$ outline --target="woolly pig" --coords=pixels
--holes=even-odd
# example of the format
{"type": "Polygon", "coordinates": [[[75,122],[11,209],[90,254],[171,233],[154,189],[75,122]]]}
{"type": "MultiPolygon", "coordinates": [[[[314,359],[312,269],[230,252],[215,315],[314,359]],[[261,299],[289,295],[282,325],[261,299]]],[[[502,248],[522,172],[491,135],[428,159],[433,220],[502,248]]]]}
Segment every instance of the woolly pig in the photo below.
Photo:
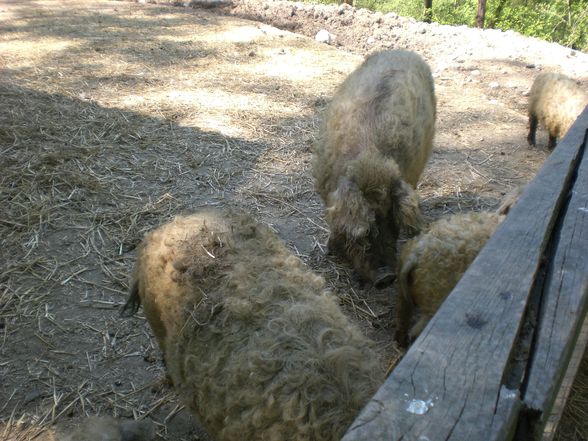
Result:
{"type": "Polygon", "coordinates": [[[530,92],[528,112],[529,116],[529,133],[527,138],[529,145],[536,146],[535,138],[538,122],[548,130],[549,136],[548,148],[553,149],[556,144],[556,139],[564,136],[588,103],[588,93],[584,92],[573,80],[561,74],[553,73],[541,73],[535,79],[530,92]]]}
{"type": "Polygon", "coordinates": [[[60,438],[61,441],[148,441],[154,438],[155,434],[155,428],[153,422],[147,419],[138,421],[122,419],[116,419],[112,417],[90,417],[85,420],[70,434],[60,438]]]}
{"type": "Polygon", "coordinates": [[[372,344],[343,314],[334,298],[324,291],[324,281],[290,253],[274,233],[247,216],[204,210],[190,216],[180,217],[148,234],[140,246],[131,294],[125,308],[126,312],[134,312],[142,303],[145,314],[162,349],[169,375],[180,397],[217,441],[263,440],[268,441],[299,440],[338,440],[383,380],[384,373],[372,344]]]}
{"type": "Polygon", "coordinates": [[[408,241],[403,248],[398,262],[398,293],[396,305],[396,340],[403,347],[418,336],[460,279],[477,255],[523,193],[525,186],[519,186],[514,188],[504,196],[496,212],[476,212],[456,214],[432,223],[427,231],[408,241]],[[418,321],[410,328],[415,307],[419,310],[420,316],[418,321]]]}
{"type": "Polygon", "coordinates": [[[419,231],[422,223],[415,187],[432,149],[436,111],[433,77],[427,63],[417,53],[401,50],[392,50],[373,53],[342,83],[326,111],[319,138],[315,146],[313,172],[316,188],[326,205],[326,219],[330,228],[329,251],[347,257],[361,276],[377,285],[392,283],[392,271],[398,235],[402,229],[414,233],[419,231]]]}
{"type": "Polygon", "coordinates": [[[434,222],[427,231],[407,242],[400,255],[398,269],[398,294],[396,307],[397,321],[396,341],[404,347],[418,336],[435,313],[503,219],[504,215],[488,212],[458,214],[434,222]],[[419,320],[409,330],[415,306],[419,312],[419,320]]]}

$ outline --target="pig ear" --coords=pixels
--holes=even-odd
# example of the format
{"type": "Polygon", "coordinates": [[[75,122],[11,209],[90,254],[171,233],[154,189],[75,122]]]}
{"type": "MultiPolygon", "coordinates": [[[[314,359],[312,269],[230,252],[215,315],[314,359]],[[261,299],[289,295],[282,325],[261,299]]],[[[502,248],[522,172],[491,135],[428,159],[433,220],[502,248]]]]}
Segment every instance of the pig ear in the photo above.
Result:
{"type": "Polygon", "coordinates": [[[393,200],[395,201],[395,207],[393,215],[395,219],[397,219],[399,229],[401,229],[412,235],[418,234],[422,230],[424,223],[419,206],[419,198],[417,193],[412,187],[402,180],[400,179],[393,184],[395,188],[393,200]]]}
{"type": "Polygon", "coordinates": [[[396,301],[396,313],[397,317],[396,324],[396,331],[395,338],[401,347],[407,347],[409,343],[409,330],[415,307],[410,288],[413,282],[414,271],[418,265],[417,256],[412,253],[404,261],[400,263],[398,271],[398,287],[396,301]]]}
{"type": "Polygon", "coordinates": [[[356,184],[352,182],[349,178],[344,177],[339,180],[339,184],[336,190],[330,193],[328,197],[328,207],[326,213],[327,221],[331,227],[333,234],[338,235],[342,234],[348,237],[359,238],[364,236],[369,232],[374,216],[364,196],[356,184]]]}
{"type": "Polygon", "coordinates": [[[525,189],[526,186],[523,185],[516,187],[506,194],[502,199],[501,204],[497,210],[497,213],[500,214],[505,215],[509,213],[510,209],[514,206],[525,189]]]}

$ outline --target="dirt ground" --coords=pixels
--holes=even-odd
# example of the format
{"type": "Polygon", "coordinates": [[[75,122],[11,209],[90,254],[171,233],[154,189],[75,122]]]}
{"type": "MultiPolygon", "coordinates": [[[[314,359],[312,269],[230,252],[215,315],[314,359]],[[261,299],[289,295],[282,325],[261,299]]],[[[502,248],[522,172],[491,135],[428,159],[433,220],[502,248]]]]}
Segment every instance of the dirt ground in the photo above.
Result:
{"type": "MultiPolygon", "coordinates": [[[[526,146],[526,93],[538,71],[558,71],[574,76],[588,86],[588,55],[555,45],[509,33],[423,24],[391,14],[385,16],[343,6],[311,6],[284,2],[236,1],[232,6],[214,9],[195,9],[102,0],[0,0],[0,390],[0,440],[52,440],[87,414],[154,418],[160,440],[194,440],[207,437],[162,382],[164,370],[158,350],[144,318],[121,319],[116,311],[125,301],[136,247],[145,232],[175,215],[203,205],[236,206],[251,212],[261,221],[271,226],[304,261],[324,276],[346,310],[380,346],[390,364],[401,355],[392,342],[394,289],[378,291],[362,285],[348,267],[324,254],[327,235],[322,203],[314,192],[310,172],[311,148],[322,112],[340,81],[374,48],[403,47],[422,53],[433,69],[439,106],[434,152],[418,187],[427,221],[458,211],[492,209],[510,188],[529,181],[547,156],[547,134],[540,132],[538,149],[526,146]],[[336,36],[333,45],[317,43],[309,37],[323,27],[336,36]]],[[[586,433],[576,431],[564,439],[586,439],[586,433]]]]}

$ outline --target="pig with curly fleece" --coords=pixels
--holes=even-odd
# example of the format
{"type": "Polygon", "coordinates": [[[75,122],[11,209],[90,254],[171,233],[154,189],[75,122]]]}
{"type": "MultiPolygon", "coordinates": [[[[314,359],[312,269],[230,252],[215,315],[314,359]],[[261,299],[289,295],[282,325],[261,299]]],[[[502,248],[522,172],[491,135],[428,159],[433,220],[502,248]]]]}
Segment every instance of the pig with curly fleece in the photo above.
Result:
{"type": "Polygon", "coordinates": [[[384,286],[392,282],[397,239],[401,231],[415,233],[420,230],[422,222],[417,194],[414,190],[432,150],[436,112],[436,102],[433,80],[429,66],[417,53],[403,50],[388,50],[373,53],[341,84],[327,109],[314,153],[313,168],[315,187],[326,205],[326,220],[330,229],[329,250],[348,259],[363,279],[384,286]]]}
{"type": "Polygon", "coordinates": [[[202,210],[192,215],[179,217],[147,234],[139,250],[131,296],[126,306],[127,312],[134,312],[141,304],[162,350],[169,375],[183,403],[195,413],[208,432],[218,441],[262,440],[267,441],[300,440],[316,441],[339,440],[361,409],[384,379],[384,373],[373,344],[342,312],[334,296],[324,290],[324,280],[310,271],[300,259],[293,255],[270,229],[254,221],[250,216],[212,210],[202,210]]]}
{"type": "Polygon", "coordinates": [[[529,145],[536,146],[536,131],[539,122],[549,133],[548,149],[554,149],[557,139],[564,136],[588,103],[588,93],[581,88],[574,80],[562,74],[554,73],[541,73],[535,79],[530,92],[528,109],[529,119],[529,133],[527,138],[529,145]]]}

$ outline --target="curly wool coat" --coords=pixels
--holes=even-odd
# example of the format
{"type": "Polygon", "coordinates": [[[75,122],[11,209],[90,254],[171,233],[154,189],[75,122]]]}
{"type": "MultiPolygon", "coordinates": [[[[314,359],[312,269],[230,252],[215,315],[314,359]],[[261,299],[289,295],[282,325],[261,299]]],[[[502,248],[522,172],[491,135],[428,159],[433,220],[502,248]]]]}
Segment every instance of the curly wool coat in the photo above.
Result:
{"type": "Polygon", "coordinates": [[[400,229],[418,233],[422,224],[415,187],[431,153],[436,114],[436,102],[433,79],[428,64],[416,53],[403,50],[388,50],[373,53],[341,84],[326,111],[318,140],[314,147],[313,172],[316,189],[326,205],[326,219],[330,229],[329,249],[348,258],[363,278],[376,282],[384,275],[378,269],[393,266],[396,242],[400,229]]]}
{"type": "Polygon", "coordinates": [[[404,347],[418,336],[452,290],[485,244],[505,217],[505,215],[491,212],[474,212],[456,214],[432,223],[427,231],[407,242],[403,248],[399,259],[398,272],[399,289],[396,308],[397,318],[396,340],[404,347]],[[419,320],[411,327],[415,307],[419,314],[419,320]]]}
{"type": "Polygon", "coordinates": [[[530,92],[528,109],[529,119],[529,133],[527,139],[530,145],[536,146],[535,138],[538,122],[549,131],[549,140],[548,147],[552,149],[556,144],[556,140],[564,136],[588,103],[588,93],[581,89],[575,81],[565,75],[554,73],[541,73],[535,79],[530,92]]]}
{"type": "Polygon", "coordinates": [[[291,254],[275,234],[249,217],[206,210],[190,216],[180,217],[148,234],[140,247],[133,290],[126,309],[133,311],[142,303],[148,320],[163,350],[168,372],[181,399],[198,417],[216,441],[261,440],[265,441],[302,440],[338,440],[383,380],[383,371],[373,344],[343,314],[334,297],[324,291],[324,280],[310,271],[298,258],[291,254]]]}

